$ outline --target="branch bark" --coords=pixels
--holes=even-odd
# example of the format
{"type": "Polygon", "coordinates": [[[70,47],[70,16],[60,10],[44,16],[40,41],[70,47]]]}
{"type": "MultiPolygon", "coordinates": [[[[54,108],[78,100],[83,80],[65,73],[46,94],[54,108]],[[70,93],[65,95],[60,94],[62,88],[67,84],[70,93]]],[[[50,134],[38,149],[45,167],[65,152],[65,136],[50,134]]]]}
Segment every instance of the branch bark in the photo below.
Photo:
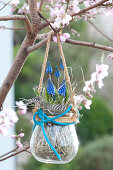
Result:
{"type": "Polygon", "coordinates": [[[15,153],[8,155],[10,156],[3,157],[5,158],[0,159],[0,163],[1,162],[7,159],[17,155],[18,154],[19,154],[25,151],[31,147],[29,145],[25,147],[19,150],[18,149],[15,153]]]}
{"type": "MultiPolygon", "coordinates": [[[[88,42],[80,41],[70,39],[66,40],[65,44],[66,43],[76,45],[84,46],[89,47],[90,47],[102,50],[106,51],[113,52],[113,48],[112,47],[108,47],[103,45],[97,44],[94,42],[88,42]]],[[[46,38],[40,42],[39,43],[28,48],[27,47],[27,52],[30,53],[40,48],[45,45],[46,45],[47,41],[47,38],[46,38]]]]}
{"type": "Polygon", "coordinates": [[[65,41],[67,42],[66,43],[75,45],[79,45],[83,46],[90,47],[103,50],[106,51],[113,52],[113,48],[112,47],[108,47],[103,45],[96,44],[95,42],[86,42],[74,40],[69,39],[65,41]]]}
{"type": "Polygon", "coordinates": [[[14,15],[10,16],[0,16],[0,21],[4,21],[15,20],[23,20],[25,22],[26,30],[28,34],[32,32],[32,30],[31,25],[27,16],[25,15],[14,15]]]}

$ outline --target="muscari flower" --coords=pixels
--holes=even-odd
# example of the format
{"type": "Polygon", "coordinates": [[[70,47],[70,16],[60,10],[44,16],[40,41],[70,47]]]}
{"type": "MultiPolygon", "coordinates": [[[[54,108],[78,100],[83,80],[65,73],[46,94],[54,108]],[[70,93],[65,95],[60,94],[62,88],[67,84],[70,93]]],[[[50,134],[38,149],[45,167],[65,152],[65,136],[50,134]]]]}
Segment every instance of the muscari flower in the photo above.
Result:
{"type": "Polygon", "coordinates": [[[65,98],[66,92],[66,81],[64,79],[62,83],[60,86],[59,91],[58,89],[58,94],[64,96],[65,98]]]}
{"type": "Polygon", "coordinates": [[[60,77],[60,73],[58,67],[59,66],[55,66],[55,74],[54,74],[57,78],[60,77]]]}
{"type": "Polygon", "coordinates": [[[46,73],[52,73],[53,70],[52,69],[50,62],[48,60],[46,71],[46,73]]]}
{"type": "Polygon", "coordinates": [[[60,67],[63,71],[64,69],[62,58],[60,58],[60,67]]]}
{"type": "Polygon", "coordinates": [[[53,82],[49,79],[48,80],[47,89],[47,93],[53,95],[55,94],[55,90],[53,82]]]}

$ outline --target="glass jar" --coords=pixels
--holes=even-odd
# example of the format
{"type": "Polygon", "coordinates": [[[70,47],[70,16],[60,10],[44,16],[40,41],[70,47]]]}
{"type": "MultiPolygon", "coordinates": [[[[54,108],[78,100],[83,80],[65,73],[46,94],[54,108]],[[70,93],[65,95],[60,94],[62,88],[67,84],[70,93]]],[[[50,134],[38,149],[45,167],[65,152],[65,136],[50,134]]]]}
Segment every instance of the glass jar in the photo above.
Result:
{"type": "Polygon", "coordinates": [[[79,144],[75,128],[75,125],[68,125],[64,126],[58,125],[51,123],[47,123],[44,125],[44,129],[47,136],[53,146],[61,157],[61,160],[59,160],[53,151],[50,147],[46,140],[42,131],[42,130],[41,126],[37,125],[34,130],[31,138],[30,145],[31,151],[36,160],[40,161],[41,162],[47,163],[64,164],[70,162],[76,155],[78,150],[78,146],[79,144]]]}

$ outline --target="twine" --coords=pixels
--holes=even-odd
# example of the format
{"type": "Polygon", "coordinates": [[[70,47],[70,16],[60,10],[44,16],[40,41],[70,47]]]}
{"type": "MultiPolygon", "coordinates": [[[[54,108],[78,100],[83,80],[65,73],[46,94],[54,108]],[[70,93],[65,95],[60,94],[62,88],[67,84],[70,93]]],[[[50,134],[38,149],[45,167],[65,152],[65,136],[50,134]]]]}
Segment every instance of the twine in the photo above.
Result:
{"type": "Polygon", "coordinates": [[[62,60],[64,68],[66,79],[69,86],[70,93],[72,93],[72,88],[70,78],[68,72],[68,70],[66,64],[65,58],[63,53],[62,44],[61,43],[59,34],[57,32],[57,40],[60,53],[62,60]]]}
{"type": "Polygon", "coordinates": [[[48,55],[49,50],[50,46],[51,37],[53,32],[50,32],[49,36],[48,34],[48,39],[45,53],[44,61],[43,61],[41,75],[40,80],[38,88],[38,93],[40,94],[42,89],[43,81],[46,68],[47,61],[48,55]]]}

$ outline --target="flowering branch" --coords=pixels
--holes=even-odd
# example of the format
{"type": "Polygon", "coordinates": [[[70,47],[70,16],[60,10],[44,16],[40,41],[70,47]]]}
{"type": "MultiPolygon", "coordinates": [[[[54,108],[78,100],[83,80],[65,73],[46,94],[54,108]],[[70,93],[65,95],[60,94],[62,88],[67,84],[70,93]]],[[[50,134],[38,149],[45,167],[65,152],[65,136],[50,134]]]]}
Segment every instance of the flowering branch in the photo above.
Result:
{"type": "Polygon", "coordinates": [[[74,13],[70,16],[74,17],[73,16],[81,15],[81,14],[86,12],[101,5],[105,2],[109,1],[107,0],[104,0],[100,1],[84,9],[83,9],[76,13],[74,13]]]}

